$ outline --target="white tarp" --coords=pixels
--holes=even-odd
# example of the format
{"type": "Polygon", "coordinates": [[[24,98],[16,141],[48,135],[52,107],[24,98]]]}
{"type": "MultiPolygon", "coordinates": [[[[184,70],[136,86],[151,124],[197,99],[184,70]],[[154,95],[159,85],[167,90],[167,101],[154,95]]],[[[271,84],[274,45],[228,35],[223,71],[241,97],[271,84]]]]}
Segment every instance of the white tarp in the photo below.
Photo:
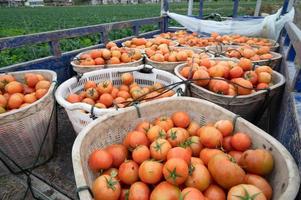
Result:
{"type": "Polygon", "coordinates": [[[281,15],[281,7],[275,14],[267,16],[267,17],[259,19],[237,20],[216,21],[208,20],[203,20],[192,17],[187,16],[174,13],[167,12],[167,15],[171,18],[175,20],[190,31],[195,32],[202,33],[200,32],[206,33],[217,32],[221,34],[239,34],[249,36],[259,36],[277,40],[281,31],[284,26],[285,22],[292,22],[294,18],[295,11],[293,7],[290,12],[286,13],[285,15],[281,15]]]}

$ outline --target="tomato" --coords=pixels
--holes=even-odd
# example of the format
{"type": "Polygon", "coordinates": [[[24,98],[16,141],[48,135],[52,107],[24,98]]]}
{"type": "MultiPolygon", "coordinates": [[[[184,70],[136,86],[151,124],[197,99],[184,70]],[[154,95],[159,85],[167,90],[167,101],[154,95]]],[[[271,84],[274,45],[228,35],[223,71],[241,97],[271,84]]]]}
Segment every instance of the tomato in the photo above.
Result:
{"type": "Polygon", "coordinates": [[[89,98],[85,98],[81,101],[84,103],[91,104],[89,105],[94,105],[95,103],[95,101],[93,99],[89,98]]]}
{"type": "Polygon", "coordinates": [[[125,140],[124,138],[124,145],[128,148],[135,148],[140,145],[143,145],[148,146],[149,144],[149,142],[145,134],[145,133],[137,131],[134,131],[130,132],[126,135],[125,140]],[[129,142],[127,143],[125,143],[125,142],[129,142]]]}
{"type": "Polygon", "coordinates": [[[35,95],[35,93],[30,93],[32,94],[28,94],[24,95],[24,102],[27,103],[32,103],[36,101],[37,101],[37,99],[35,95]]]}
{"type": "Polygon", "coordinates": [[[269,88],[269,85],[266,83],[259,83],[256,88],[257,90],[261,90],[269,88]]]}
{"type": "Polygon", "coordinates": [[[38,82],[35,87],[36,90],[41,89],[47,89],[47,91],[50,87],[51,83],[49,81],[45,80],[42,80],[38,82]]]}
{"type": "Polygon", "coordinates": [[[121,192],[121,188],[119,183],[115,178],[108,175],[103,175],[101,176],[100,176],[93,182],[92,187],[92,192],[95,200],[109,200],[107,199],[114,200],[118,200],[121,192]]]}
{"type": "Polygon", "coordinates": [[[226,189],[228,189],[236,185],[243,183],[244,178],[245,174],[244,170],[237,164],[236,163],[231,161],[231,157],[225,154],[218,154],[211,158],[208,164],[208,168],[210,173],[215,181],[221,186],[226,189]]]}
{"type": "Polygon", "coordinates": [[[172,158],[178,158],[183,160],[188,164],[190,164],[191,158],[191,152],[186,149],[185,149],[181,147],[175,147],[171,149],[168,152],[167,156],[167,160],[171,159],[172,158]]]}
{"type": "Polygon", "coordinates": [[[246,174],[244,181],[245,184],[250,184],[255,186],[262,191],[265,196],[267,200],[271,199],[272,195],[272,188],[268,182],[267,180],[260,176],[253,174],[246,174]]]}
{"type": "Polygon", "coordinates": [[[93,151],[90,155],[88,160],[88,164],[91,169],[96,172],[102,169],[106,169],[110,168],[113,162],[113,157],[112,159],[111,153],[110,155],[107,151],[100,149],[93,151]]]}
{"type": "Polygon", "coordinates": [[[163,161],[167,159],[167,156],[168,152],[172,147],[170,143],[166,140],[164,139],[160,139],[160,138],[156,140],[150,145],[150,149],[151,157],[157,160],[163,160],[163,161]]]}
{"type": "Polygon", "coordinates": [[[7,99],[2,95],[0,95],[0,107],[1,107],[5,108],[7,104],[7,99]]]}
{"type": "Polygon", "coordinates": [[[181,194],[182,198],[180,199],[187,200],[205,200],[205,198],[203,194],[201,193],[203,192],[201,192],[195,188],[191,187],[188,187],[184,189],[181,194]]]}
{"type": "Polygon", "coordinates": [[[185,145],[190,148],[192,152],[192,156],[199,156],[200,152],[203,148],[203,145],[202,145],[199,137],[197,136],[193,136],[189,137],[185,142],[185,145]]]}
{"type": "Polygon", "coordinates": [[[240,151],[244,151],[250,148],[251,144],[251,139],[248,135],[244,133],[239,132],[235,134],[234,134],[231,139],[231,145],[235,150],[240,151]]]}
{"type": "Polygon", "coordinates": [[[176,186],[169,183],[165,181],[157,185],[151,193],[150,200],[179,200],[181,195],[181,193],[180,189],[176,186]]]}
{"type": "Polygon", "coordinates": [[[203,192],[205,197],[206,197],[210,200],[226,200],[226,195],[223,189],[218,186],[219,185],[212,184],[203,192]]]}
{"type": "Polygon", "coordinates": [[[171,120],[172,119],[166,116],[161,116],[163,117],[158,117],[154,122],[155,125],[158,125],[162,127],[166,132],[174,126],[173,121],[171,120]]]}
{"type": "Polygon", "coordinates": [[[229,73],[231,79],[234,78],[238,78],[242,76],[243,74],[243,69],[241,67],[237,66],[236,66],[232,68],[229,73]]]}
{"type": "Polygon", "coordinates": [[[118,169],[116,168],[110,168],[106,170],[100,175],[108,175],[114,177],[118,180],[119,180],[118,173],[118,169]]]}
{"type": "Polygon", "coordinates": [[[255,71],[247,71],[244,73],[244,77],[247,81],[248,80],[255,86],[257,84],[258,80],[258,76],[255,71]]]}
{"type": "Polygon", "coordinates": [[[202,69],[200,69],[196,70],[193,74],[192,78],[194,81],[194,83],[200,86],[204,86],[208,85],[208,84],[210,80],[210,76],[208,72],[202,69]]]}
{"type": "Polygon", "coordinates": [[[120,144],[113,144],[108,146],[104,149],[112,156],[113,160],[112,166],[115,167],[119,167],[121,163],[122,163],[127,159],[128,153],[128,152],[125,146],[120,144]]]}
{"type": "Polygon", "coordinates": [[[239,63],[238,61],[238,66],[240,66],[244,71],[251,70],[253,66],[253,64],[251,60],[246,58],[240,58],[239,63]]]}
{"type": "Polygon", "coordinates": [[[99,95],[96,89],[94,88],[88,88],[86,91],[86,97],[90,98],[94,100],[97,100],[99,97],[99,95]]]}
{"type": "Polygon", "coordinates": [[[210,148],[216,148],[221,146],[222,144],[223,136],[221,132],[217,129],[215,127],[209,126],[203,126],[205,127],[201,127],[198,131],[200,138],[200,140],[203,146],[210,148]]]}
{"type": "Polygon", "coordinates": [[[71,103],[76,103],[81,101],[81,99],[79,95],[75,94],[72,94],[68,95],[68,96],[66,100],[71,103]]]}
{"type": "Polygon", "coordinates": [[[197,135],[197,131],[200,127],[200,125],[195,121],[191,121],[191,122],[188,127],[187,130],[191,137],[192,136],[196,136],[197,135]]]}
{"type": "Polygon", "coordinates": [[[221,80],[215,80],[215,82],[213,86],[212,87],[212,91],[219,94],[227,95],[229,90],[229,83],[225,82],[227,81],[221,80]]]}
{"type": "Polygon", "coordinates": [[[35,94],[37,99],[38,99],[42,98],[46,93],[47,95],[48,90],[44,89],[40,89],[36,90],[35,94]]]}
{"type": "Polygon", "coordinates": [[[86,90],[90,88],[96,88],[97,86],[95,82],[93,81],[88,80],[84,85],[84,90],[86,90]]]}
{"type": "Polygon", "coordinates": [[[167,131],[167,139],[169,142],[173,147],[177,146],[185,141],[189,136],[189,134],[185,129],[181,128],[172,128],[167,131]]]}
{"type": "Polygon", "coordinates": [[[18,95],[21,93],[16,93],[11,95],[10,95],[8,100],[7,103],[7,107],[10,109],[15,109],[19,108],[22,104],[24,100],[22,96],[18,95]]]}
{"type": "Polygon", "coordinates": [[[161,180],[162,176],[163,164],[162,164],[159,162],[151,160],[145,160],[139,167],[139,178],[144,182],[150,184],[155,184],[159,182],[161,180]]]}
{"type": "Polygon", "coordinates": [[[204,162],[199,158],[195,157],[191,157],[191,165],[195,165],[200,164],[204,165],[204,162]]]}
{"type": "Polygon", "coordinates": [[[113,89],[113,85],[111,81],[104,81],[102,82],[97,85],[97,89],[100,94],[109,93],[111,93],[113,89]]]}
{"type": "Polygon", "coordinates": [[[138,146],[133,150],[132,155],[133,160],[137,163],[140,164],[144,161],[149,159],[150,157],[150,151],[148,147],[144,145],[139,145],[141,146],[138,146]]]}
{"type": "Polygon", "coordinates": [[[188,167],[187,163],[183,160],[178,158],[171,158],[164,164],[163,169],[163,174],[167,182],[171,183],[175,185],[179,185],[183,183],[184,183],[188,176],[188,167]]]}
{"type": "Polygon", "coordinates": [[[201,150],[200,155],[200,159],[205,163],[203,164],[208,165],[210,159],[216,155],[224,152],[222,152],[222,151],[218,149],[213,149],[205,148],[201,150]]]}
{"type": "Polygon", "coordinates": [[[146,134],[148,139],[152,142],[159,138],[165,139],[166,137],[166,133],[164,129],[160,126],[159,125],[155,125],[155,126],[150,127],[147,132],[146,134]]]}
{"type": "Polygon", "coordinates": [[[258,82],[261,83],[267,83],[267,84],[271,82],[272,78],[271,74],[267,72],[262,72],[258,74],[258,82]]]}
{"type": "Polygon", "coordinates": [[[231,142],[232,136],[227,136],[223,138],[223,142],[222,146],[225,151],[228,152],[233,150],[233,148],[231,144],[231,142]]]}
{"type": "Polygon", "coordinates": [[[220,120],[216,122],[214,126],[222,133],[223,137],[229,136],[233,131],[233,123],[229,120],[220,120]]]}
{"type": "Polygon", "coordinates": [[[128,85],[132,84],[132,83],[134,79],[133,75],[130,73],[123,73],[121,76],[122,83],[126,85],[128,85]]]}
{"type": "Polygon", "coordinates": [[[238,163],[243,153],[244,152],[238,151],[230,151],[228,154],[234,158],[236,163],[238,163]]]}
{"type": "Polygon", "coordinates": [[[118,173],[118,176],[121,182],[122,181],[124,183],[129,185],[132,184],[138,180],[138,164],[131,160],[127,160],[120,165],[118,173]]]}
{"type": "Polygon", "coordinates": [[[127,189],[123,188],[121,191],[121,193],[119,199],[120,200],[130,200],[128,199],[129,195],[129,189],[127,189]]]}
{"type": "Polygon", "coordinates": [[[263,149],[258,149],[254,150],[248,150],[243,153],[238,163],[239,163],[239,165],[243,167],[247,172],[252,173],[259,175],[266,175],[270,173],[273,169],[274,165],[274,162],[272,154],[268,151],[263,149]]]}
{"type": "MultiPolygon", "coordinates": [[[[105,93],[106,94],[102,94],[99,98],[99,101],[97,102],[104,104],[107,108],[112,106],[113,104],[113,98],[111,94],[105,93]]],[[[90,88],[93,90],[96,90],[94,89],[90,88]]],[[[87,95],[88,97],[88,92],[87,95]]],[[[95,96],[94,99],[96,96],[95,94],[95,96]]]]}
{"type": "Polygon", "coordinates": [[[235,186],[230,189],[227,196],[227,200],[239,200],[244,199],[261,200],[266,200],[266,198],[261,190],[256,187],[256,186],[248,184],[240,184],[235,186]]]}
{"type": "Polygon", "coordinates": [[[189,175],[186,181],[185,180],[185,185],[188,187],[192,187],[196,188],[201,191],[203,191],[209,186],[211,182],[211,178],[210,174],[208,170],[204,165],[200,164],[195,164],[197,165],[190,165],[189,168],[189,175]]]}
{"type": "Polygon", "coordinates": [[[252,83],[249,81],[242,78],[236,78],[233,82],[235,83],[235,87],[237,87],[237,93],[240,95],[246,95],[251,94],[253,87],[252,83]]]}
{"type": "Polygon", "coordinates": [[[146,121],[141,121],[143,122],[138,123],[136,127],[135,128],[136,131],[141,131],[139,132],[147,133],[148,131],[152,126],[152,124],[146,121]]]}
{"type": "Polygon", "coordinates": [[[5,85],[5,91],[9,93],[10,94],[19,93],[23,93],[23,86],[20,82],[14,81],[10,82],[5,85]]]}
{"type": "Polygon", "coordinates": [[[37,75],[32,73],[27,73],[23,76],[25,77],[25,81],[28,86],[32,88],[36,87],[35,86],[39,81],[39,79],[37,75]]]}
{"type": "Polygon", "coordinates": [[[177,127],[185,128],[189,126],[191,120],[190,119],[189,115],[185,112],[176,112],[172,114],[171,118],[173,122],[173,124],[177,127]]]}
{"type": "Polygon", "coordinates": [[[267,66],[260,66],[256,67],[255,71],[257,74],[258,75],[262,72],[266,72],[270,74],[272,74],[273,70],[271,67],[267,66]]]}
{"type": "Polygon", "coordinates": [[[142,182],[136,182],[130,186],[129,194],[128,199],[131,200],[149,200],[150,192],[150,190],[146,184],[142,182]]]}

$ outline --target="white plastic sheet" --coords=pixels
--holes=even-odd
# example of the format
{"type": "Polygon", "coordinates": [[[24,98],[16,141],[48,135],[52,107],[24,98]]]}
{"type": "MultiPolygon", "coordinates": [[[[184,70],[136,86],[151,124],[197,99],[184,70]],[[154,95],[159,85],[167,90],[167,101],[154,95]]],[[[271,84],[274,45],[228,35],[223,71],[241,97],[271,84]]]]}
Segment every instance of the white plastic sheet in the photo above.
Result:
{"type": "Polygon", "coordinates": [[[285,15],[281,15],[281,7],[275,14],[267,16],[267,17],[259,19],[235,20],[228,20],[219,22],[210,20],[201,20],[196,18],[178,14],[172,13],[167,12],[167,15],[171,18],[175,20],[183,26],[192,32],[205,33],[217,32],[221,34],[239,34],[248,36],[252,36],[263,37],[272,39],[277,40],[281,31],[284,26],[285,22],[292,22],[294,18],[295,11],[293,7],[290,12],[286,13],[285,15]]]}

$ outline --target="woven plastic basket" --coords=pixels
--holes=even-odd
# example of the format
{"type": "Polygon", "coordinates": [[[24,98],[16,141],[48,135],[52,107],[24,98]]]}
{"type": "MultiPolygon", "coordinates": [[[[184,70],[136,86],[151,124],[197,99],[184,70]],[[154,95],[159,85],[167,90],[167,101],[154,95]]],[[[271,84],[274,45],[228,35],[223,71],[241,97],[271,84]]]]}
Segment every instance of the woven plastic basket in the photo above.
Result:
{"type": "MultiPolygon", "coordinates": [[[[99,118],[89,125],[79,134],[74,143],[72,151],[73,168],[77,187],[88,186],[91,188],[92,182],[96,179],[97,175],[90,170],[88,166],[88,158],[91,152],[99,148],[103,148],[110,144],[121,143],[127,132],[133,129],[140,122],[146,120],[152,120],[161,115],[169,115],[176,111],[186,111],[191,116],[193,120],[199,121],[203,124],[210,122],[214,122],[221,119],[226,119],[233,120],[236,115],[221,107],[207,101],[188,97],[176,97],[178,98],[163,99],[145,103],[139,106],[141,117],[138,117],[136,108],[128,108],[118,113],[99,118]]],[[[235,130],[247,133],[252,138],[252,148],[264,148],[270,151],[274,158],[275,164],[273,172],[269,175],[268,179],[273,187],[273,196],[272,200],[293,200],[297,194],[300,184],[300,179],[297,166],[295,162],[290,154],[281,143],[268,134],[242,118],[236,120],[235,130]]],[[[92,198],[87,190],[79,192],[80,199],[85,200],[91,200],[92,198]]]]}
{"type": "MultiPolygon", "coordinates": [[[[270,51],[272,52],[270,52],[273,56],[273,58],[266,60],[253,61],[254,64],[259,65],[267,65],[274,69],[276,69],[280,66],[282,58],[282,55],[278,53],[270,51]]],[[[222,52],[224,52],[228,49],[230,48],[234,49],[242,46],[236,45],[224,45],[222,46],[210,46],[206,48],[209,52],[215,54],[216,56],[222,52]]],[[[219,57],[225,57],[223,58],[227,57],[222,55],[219,57]]]]}
{"type": "MultiPolygon", "coordinates": [[[[279,73],[273,70],[272,76],[272,80],[273,86],[270,87],[270,91],[268,96],[267,90],[263,90],[247,95],[240,95],[235,97],[227,95],[223,95],[215,93],[207,89],[192,83],[190,88],[191,90],[191,96],[193,97],[207,100],[219,105],[237,114],[250,121],[254,121],[261,110],[265,102],[266,98],[272,99],[273,98],[277,98],[281,93],[281,91],[285,83],[285,78],[279,73]]],[[[175,74],[183,80],[188,80],[180,74],[181,69],[187,65],[182,63],[175,68],[175,74]]],[[[236,60],[231,59],[219,58],[215,58],[212,60],[231,60],[235,62],[236,60]]]]}
{"type": "Polygon", "coordinates": [[[79,54],[75,56],[75,57],[71,62],[72,67],[73,65],[73,70],[79,74],[83,74],[84,73],[101,69],[110,68],[127,67],[136,67],[142,64],[142,58],[136,61],[131,62],[127,63],[115,64],[97,65],[85,66],[79,65],[79,63],[78,61],[80,57],[82,54],[90,52],[91,50],[90,51],[86,51],[79,54]]]}
{"type": "MultiPolygon", "coordinates": [[[[42,75],[52,83],[46,95],[37,101],[26,107],[0,114],[0,146],[3,151],[19,165],[24,169],[32,166],[36,158],[44,136],[46,133],[48,125],[49,127],[47,137],[43,146],[37,165],[41,164],[48,160],[52,156],[55,139],[57,131],[56,128],[56,114],[55,109],[51,118],[52,111],[55,107],[55,102],[53,92],[56,83],[57,77],[55,72],[48,70],[32,70],[28,71],[23,71],[8,73],[13,75],[18,80],[23,82],[24,81],[23,77],[24,73],[37,73],[42,75]]],[[[20,171],[13,164],[6,159],[6,157],[0,154],[14,171],[20,171]]],[[[5,170],[0,164],[0,174],[5,170]]]]}
{"type": "MultiPolygon", "coordinates": [[[[144,67],[142,64],[140,67],[128,67],[107,69],[85,73],[79,81],[74,77],[68,80],[59,86],[56,92],[56,99],[60,105],[64,107],[73,126],[74,130],[78,133],[93,120],[90,116],[92,106],[88,104],[84,103],[70,103],[66,101],[66,97],[71,93],[76,93],[82,91],[85,83],[89,80],[93,80],[97,83],[107,80],[111,80],[115,86],[120,86],[122,82],[121,81],[121,73],[133,70],[138,70],[144,67]],[[89,113],[82,112],[82,110],[83,110],[89,113]]],[[[135,82],[142,86],[146,86],[154,84],[156,82],[162,83],[164,85],[169,85],[181,81],[178,77],[162,70],[152,69],[152,73],[144,73],[137,71],[132,72],[135,82]]],[[[97,108],[93,108],[93,113],[97,116],[99,116],[114,112],[117,110],[115,108],[101,109],[97,108]]],[[[173,89],[176,93],[178,89],[185,90],[185,86],[183,84],[178,86],[173,89]]],[[[147,65],[146,65],[146,67],[152,67],[147,65]]]]}
{"type": "MultiPolygon", "coordinates": [[[[179,62],[160,62],[154,61],[147,57],[146,58],[146,63],[156,68],[157,69],[163,70],[174,74],[174,71],[175,67],[181,64],[186,62],[187,61],[179,62]]],[[[204,50],[200,49],[190,48],[182,47],[178,47],[175,49],[191,50],[195,52],[196,53],[201,54],[199,53],[204,53],[204,50]]],[[[214,58],[214,55],[209,53],[205,53],[210,57],[208,58],[214,58]]]]}

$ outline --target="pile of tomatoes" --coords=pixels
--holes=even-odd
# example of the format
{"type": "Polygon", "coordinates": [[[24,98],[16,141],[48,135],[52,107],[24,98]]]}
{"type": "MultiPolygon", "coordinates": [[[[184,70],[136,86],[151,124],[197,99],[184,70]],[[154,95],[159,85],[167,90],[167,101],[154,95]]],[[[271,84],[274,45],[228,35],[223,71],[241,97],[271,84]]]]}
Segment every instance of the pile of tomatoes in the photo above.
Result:
{"type": "Polygon", "coordinates": [[[25,107],[33,103],[44,96],[47,93],[51,83],[50,81],[46,80],[46,78],[40,74],[30,73],[25,73],[24,78],[25,82],[24,83],[16,80],[16,79],[13,75],[7,74],[0,75],[0,114],[8,111],[17,109],[25,107]]]}
{"type": "Polygon", "coordinates": [[[122,108],[130,104],[133,100],[138,100],[142,102],[155,99],[173,96],[176,93],[172,90],[165,89],[163,84],[157,82],[147,87],[140,87],[134,80],[134,76],[130,73],[122,73],[121,78],[122,84],[118,87],[113,85],[112,81],[107,80],[99,83],[92,81],[87,81],[84,85],[84,90],[77,94],[75,93],[69,94],[66,99],[69,103],[76,103],[81,102],[93,105],[98,108],[109,108],[115,106],[122,108]]]}
{"type": "Polygon", "coordinates": [[[263,200],[271,199],[273,189],[264,177],[272,172],[274,164],[273,157],[269,151],[262,149],[251,149],[252,139],[244,132],[234,132],[232,121],[226,120],[221,120],[201,126],[197,122],[192,120],[186,112],[174,112],[171,116],[159,116],[152,122],[144,121],[139,123],[134,130],[126,134],[122,144],[111,144],[104,148],[93,151],[89,156],[88,165],[91,170],[100,175],[93,181],[92,190],[95,200],[163,200],[226,200],[238,200],[242,199],[263,200]]]}
{"type": "Polygon", "coordinates": [[[194,32],[195,33],[188,33],[187,31],[183,30],[178,30],[180,31],[172,32],[168,32],[159,34],[159,38],[160,37],[167,39],[178,40],[176,39],[186,37],[191,35],[196,37],[197,35],[198,37],[198,34],[194,32]]]}
{"type": "Polygon", "coordinates": [[[136,61],[142,58],[142,53],[138,50],[131,49],[125,48],[120,48],[113,42],[108,42],[105,49],[95,49],[90,51],[86,53],[84,53],[79,56],[79,60],[77,61],[79,65],[84,67],[87,66],[100,65],[111,64],[115,64],[128,63],[136,61]]]}
{"type": "Polygon", "coordinates": [[[268,66],[259,66],[252,70],[253,66],[252,61],[245,58],[241,58],[238,62],[230,61],[203,59],[195,59],[180,70],[180,74],[187,79],[193,79],[194,83],[207,89],[213,92],[220,94],[233,96],[238,95],[247,95],[255,92],[261,90],[269,88],[272,84],[272,76],[273,70],[268,66]]]}
{"type": "Polygon", "coordinates": [[[159,46],[161,44],[165,44],[169,46],[177,46],[177,42],[176,44],[174,41],[160,37],[157,37],[152,39],[138,38],[134,38],[130,40],[124,42],[123,45],[124,47],[133,48],[142,49],[159,46]]]}
{"type": "Polygon", "coordinates": [[[228,57],[233,58],[245,58],[249,59],[253,61],[265,60],[272,59],[273,57],[273,56],[270,52],[270,47],[266,46],[262,46],[257,48],[246,45],[236,48],[230,48],[232,47],[227,48],[225,55],[228,57]]]}
{"type": "Polygon", "coordinates": [[[204,53],[196,54],[193,50],[177,48],[171,48],[167,46],[169,45],[163,44],[162,44],[158,46],[153,46],[150,48],[145,49],[145,52],[148,57],[150,60],[158,62],[184,62],[195,57],[200,59],[203,58],[208,58],[209,56],[208,54],[204,53]]]}

